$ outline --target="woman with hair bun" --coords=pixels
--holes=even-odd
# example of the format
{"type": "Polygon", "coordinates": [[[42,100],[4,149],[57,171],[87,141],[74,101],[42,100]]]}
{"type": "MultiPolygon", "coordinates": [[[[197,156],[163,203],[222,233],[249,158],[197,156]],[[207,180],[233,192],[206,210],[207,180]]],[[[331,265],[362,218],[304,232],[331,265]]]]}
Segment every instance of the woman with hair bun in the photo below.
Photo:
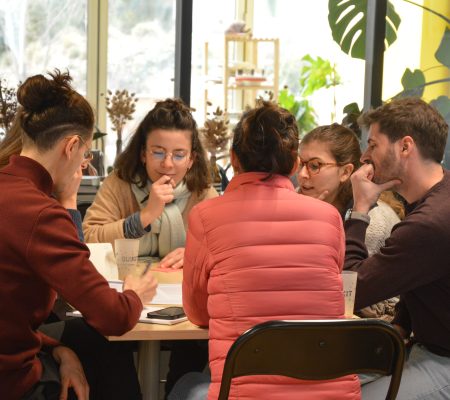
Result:
{"type": "MultiPolygon", "coordinates": [[[[227,187],[223,196],[203,202],[191,210],[185,253],[183,284],[183,305],[189,319],[198,326],[209,326],[209,360],[211,379],[195,374],[185,375],[174,388],[169,399],[204,399],[209,386],[208,399],[217,399],[224,363],[228,350],[238,336],[256,324],[271,320],[335,319],[344,317],[344,303],[340,273],[343,267],[344,253],[344,234],[341,219],[336,209],[329,204],[297,194],[289,178],[298,169],[298,131],[295,118],[288,111],[268,102],[262,105],[245,113],[235,128],[231,152],[231,162],[235,175],[227,187]]],[[[321,382],[302,381],[278,376],[250,376],[233,379],[229,399],[360,399],[359,381],[355,375],[337,379],[321,382]]]]}
{"type": "MultiPolygon", "coordinates": [[[[120,335],[131,329],[138,320],[144,304],[155,295],[156,283],[150,272],[141,278],[130,276],[125,279],[122,294],[112,289],[89,260],[89,249],[79,240],[75,226],[66,210],[51,194],[65,191],[73,183],[75,174],[91,159],[90,147],[92,142],[94,119],[92,108],[86,100],[71,87],[69,74],[56,71],[49,78],[39,75],[31,76],[19,87],[17,95],[20,106],[17,117],[23,136],[23,145],[20,155],[11,155],[8,165],[0,170],[0,230],[0,253],[3,261],[0,271],[0,392],[6,399],[29,399],[66,398],[70,386],[79,399],[89,399],[89,386],[92,398],[140,398],[139,385],[134,385],[135,393],[120,397],[121,386],[132,387],[129,382],[125,384],[109,370],[111,382],[99,382],[104,376],[95,366],[83,364],[84,355],[78,353],[84,367],[72,351],[38,329],[51,312],[57,293],[82,312],[87,324],[83,323],[82,328],[91,331],[95,330],[102,335],[120,335]],[[102,390],[112,391],[111,397],[102,390]]],[[[79,346],[78,350],[86,350],[84,341],[95,337],[89,333],[78,336],[72,343],[79,346]]]]}
{"type": "MultiPolygon", "coordinates": [[[[64,208],[65,207],[69,213],[77,229],[78,236],[81,241],[84,241],[84,238],[82,228],[82,218],[81,214],[77,209],[77,194],[82,178],[82,166],[74,174],[72,182],[65,187],[63,191],[52,193],[64,208]]],[[[8,165],[10,157],[13,155],[19,155],[22,150],[22,137],[23,133],[20,127],[20,123],[19,118],[15,118],[11,127],[6,133],[4,138],[0,143],[0,169],[8,165]]]]}

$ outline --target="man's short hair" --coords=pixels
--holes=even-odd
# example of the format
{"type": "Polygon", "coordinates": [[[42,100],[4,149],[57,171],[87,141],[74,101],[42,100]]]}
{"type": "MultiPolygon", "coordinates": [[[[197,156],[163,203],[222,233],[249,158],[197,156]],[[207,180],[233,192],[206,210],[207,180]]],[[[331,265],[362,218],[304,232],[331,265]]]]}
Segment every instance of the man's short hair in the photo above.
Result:
{"type": "Polygon", "coordinates": [[[368,127],[372,124],[378,123],[380,132],[386,135],[392,143],[406,136],[411,136],[414,140],[423,159],[430,159],[439,163],[442,161],[446,144],[449,129],[448,125],[442,116],[436,109],[419,98],[410,97],[391,101],[373,110],[368,111],[359,117],[358,122],[360,126],[368,127]]]}

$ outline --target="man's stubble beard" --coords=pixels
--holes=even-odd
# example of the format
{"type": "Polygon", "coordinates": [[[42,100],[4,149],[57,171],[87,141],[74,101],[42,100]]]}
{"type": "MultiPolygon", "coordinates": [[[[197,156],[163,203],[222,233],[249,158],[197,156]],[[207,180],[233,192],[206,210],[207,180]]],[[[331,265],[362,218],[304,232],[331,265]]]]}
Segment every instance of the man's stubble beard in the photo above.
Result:
{"type": "Polygon", "coordinates": [[[401,167],[395,154],[394,150],[391,147],[380,162],[378,166],[374,165],[374,175],[373,182],[377,184],[382,184],[394,179],[399,179],[401,175],[401,167]]]}

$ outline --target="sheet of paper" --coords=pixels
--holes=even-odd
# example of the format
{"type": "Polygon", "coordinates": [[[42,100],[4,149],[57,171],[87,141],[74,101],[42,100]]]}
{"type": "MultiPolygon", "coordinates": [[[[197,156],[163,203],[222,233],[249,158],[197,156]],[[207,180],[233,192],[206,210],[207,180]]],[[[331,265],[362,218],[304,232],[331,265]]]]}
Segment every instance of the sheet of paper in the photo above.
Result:
{"type": "Polygon", "coordinates": [[[182,287],[181,283],[178,284],[158,284],[157,291],[155,296],[149,304],[167,304],[182,305],[182,287]]]}
{"type": "Polygon", "coordinates": [[[111,243],[86,243],[90,250],[90,255],[89,260],[93,263],[97,270],[105,279],[109,280],[113,280],[118,279],[118,269],[112,247],[111,243]]]}
{"type": "MultiPolygon", "coordinates": [[[[155,296],[149,304],[179,305],[182,305],[182,283],[172,284],[164,284],[160,283],[162,284],[158,284],[157,290],[155,296]]],[[[108,282],[110,287],[118,291],[118,292],[122,292],[123,281],[119,280],[110,280],[108,282]]]]}
{"type": "Polygon", "coordinates": [[[114,289],[121,294],[123,286],[123,281],[121,280],[108,280],[109,286],[114,289]]]}

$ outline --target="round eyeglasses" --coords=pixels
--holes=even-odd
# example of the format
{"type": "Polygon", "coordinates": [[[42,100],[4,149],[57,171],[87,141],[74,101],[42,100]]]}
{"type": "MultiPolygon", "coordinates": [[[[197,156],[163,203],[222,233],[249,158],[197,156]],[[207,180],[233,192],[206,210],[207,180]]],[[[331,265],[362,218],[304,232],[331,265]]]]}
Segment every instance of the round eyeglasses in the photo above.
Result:
{"type": "Polygon", "coordinates": [[[319,174],[322,167],[327,166],[338,166],[341,164],[335,163],[328,163],[322,162],[317,159],[311,159],[307,161],[300,160],[299,168],[299,172],[301,171],[303,167],[306,167],[308,172],[310,175],[314,175],[319,174]]]}
{"type": "Polygon", "coordinates": [[[86,146],[87,150],[83,153],[83,157],[85,161],[91,161],[94,157],[94,155],[90,148],[88,146],[85,140],[79,135],[72,135],[74,136],[70,136],[66,137],[66,139],[70,139],[74,137],[76,137],[81,141],[82,145],[86,146]]]}
{"type": "Polygon", "coordinates": [[[157,162],[164,162],[169,155],[172,161],[174,165],[181,165],[185,163],[187,161],[189,153],[185,151],[181,151],[167,152],[163,150],[150,149],[146,151],[150,156],[151,160],[157,162]]]}

